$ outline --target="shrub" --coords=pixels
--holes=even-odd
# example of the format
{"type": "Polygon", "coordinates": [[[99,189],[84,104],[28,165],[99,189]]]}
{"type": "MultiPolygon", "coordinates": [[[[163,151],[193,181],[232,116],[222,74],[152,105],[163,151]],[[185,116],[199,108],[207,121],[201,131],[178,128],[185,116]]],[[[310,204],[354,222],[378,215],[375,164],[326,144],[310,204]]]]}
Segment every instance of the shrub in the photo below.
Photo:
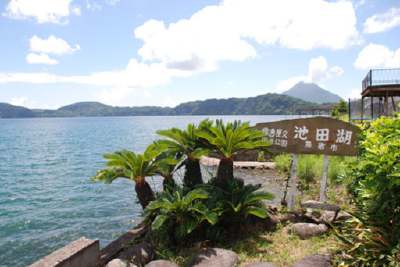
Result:
{"type": "Polygon", "coordinates": [[[145,209],[145,216],[148,221],[152,221],[151,228],[154,231],[160,233],[163,237],[168,238],[175,244],[185,239],[204,222],[206,222],[211,225],[215,225],[218,219],[217,214],[209,209],[202,200],[206,200],[209,196],[207,192],[201,189],[195,189],[186,193],[184,191],[181,187],[176,187],[175,191],[171,192],[168,190],[159,195],[157,199],[151,202],[145,209]]]}
{"type": "Polygon", "coordinates": [[[322,158],[321,156],[309,155],[304,155],[299,158],[297,173],[298,173],[299,181],[301,189],[305,190],[309,190],[310,184],[315,183],[316,179],[318,179],[320,176],[322,172],[322,158]]]}
{"type": "Polygon", "coordinates": [[[289,173],[291,164],[291,156],[288,154],[281,154],[274,157],[274,162],[275,160],[277,170],[281,173],[285,173],[285,174],[289,173]]]}
{"type": "Polygon", "coordinates": [[[400,245],[400,172],[400,118],[398,116],[394,118],[381,118],[371,123],[370,127],[366,128],[360,144],[360,156],[358,162],[350,165],[351,170],[349,173],[350,177],[353,181],[349,187],[357,207],[357,216],[361,223],[357,230],[361,230],[359,235],[351,234],[347,243],[351,246],[348,253],[350,258],[355,260],[351,264],[370,266],[384,266],[392,264],[392,262],[400,261],[400,255],[399,251],[400,245]],[[378,241],[379,246],[375,245],[378,241]]]}
{"type": "Polygon", "coordinates": [[[215,203],[219,203],[218,209],[223,211],[219,213],[231,222],[236,222],[243,223],[248,217],[253,216],[263,219],[268,218],[268,213],[263,202],[266,200],[271,200],[275,197],[271,193],[260,191],[256,191],[260,189],[260,185],[244,184],[243,180],[235,178],[227,182],[225,188],[221,189],[217,186],[215,186],[216,182],[215,179],[211,180],[208,189],[214,196],[214,198],[209,200],[215,201],[215,203]]]}
{"type": "Polygon", "coordinates": [[[189,192],[185,192],[183,188],[177,186],[174,192],[167,191],[160,194],[157,199],[149,204],[145,211],[145,218],[148,222],[152,222],[152,230],[160,236],[165,241],[169,238],[169,243],[176,244],[186,241],[198,241],[205,240],[218,241],[223,235],[227,235],[233,228],[236,233],[238,228],[242,227],[253,218],[266,219],[269,215],[263,201],[273,199],[273,195],[262,191],[256,191],[261,187],[254,185],[244,185],[243,180],[233,179],[226,182],[226,188],[222,189],[218,186],[218,182],[215,177],[209,181],[209,183],[201,185],[189,192]]]}

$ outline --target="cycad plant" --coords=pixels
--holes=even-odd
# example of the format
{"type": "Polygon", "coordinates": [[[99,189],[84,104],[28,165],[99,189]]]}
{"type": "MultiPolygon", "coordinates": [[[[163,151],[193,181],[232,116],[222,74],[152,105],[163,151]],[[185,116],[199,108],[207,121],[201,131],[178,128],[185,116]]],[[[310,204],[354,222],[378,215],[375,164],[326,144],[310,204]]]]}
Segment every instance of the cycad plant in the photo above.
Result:
{"type": "Polygon", "coordinates": [[[205,128],[212,123],[206,119],[205,121],[201,122],[199,126],[195,126],[194,124],[189,124],[185,130],[182,130],[177,128],[173,128],[166,130],[160,130],[156,133],[168,139],[158,141],[159,145],[165,146],[170,153],[174,154],[178,158],[182,156],[183,160],[179,166],[185,166],[185,170],[183,182],[186,187],[192,188],[196,185],[203,183],[200,166],[200,157],[208,154],[208,150],[200,139],[197,134],[200,130],[205,128]]]}
{"type": "Polygon", "coordinates": [[[199,131],[197,135],[207,141],[212,149],[220,156],[220,161],[217,172],[217,180],[220,182],[233,179],[233,157],[241,151],[255,149],[265,149],[270,144],[262,139],[264,135],[261,131],[251,128],[248,123],[243,123],[240,121],[229,122],[224,124],[222,120],[217,120],[214,126],[199,131]]]}
{"type": "Polygon", "coordinates": [[[177,167],[177,165],[180,161],[180,159],[175,157],[177,156],[176,155],[167,150],[157,142],[154,142],[153,145],[155,145],[157,149],[158,149],[165,152],[160,153],[160,154],[157,158],[158,163],[159,161],[159,167],[156,172],[156,173],[162,177],[163,177],[163,190],[172,190],[177,186],[173,177],[177,167]]]}
{"type": "Polygon", "coordinates": [[[269,201],[274,199],[274,195],[268,192],[260,191],[259,190],[261,186],[250,184],[245,185],[243,179],[237,179],[227,180],[223,189],[218,187],[218,182],[215,178],[210,181],[210,183],[202,187],[211,195],[210,200],[214,202],[209,204],[217,206],[214,208],[220,211],[223,218],[225,218],[230,222],[245,222],[247,218],[251,216],[263,219],[267,218],[269,214],[263,201],[269,201]]]}
{"type": "Polygon", "coordinates": [[[216,213],[208,209],[203,200],[207,199],[209,196],[206,191],[199,189],[195,189],[186,193],[184,189],[178,186],[175,191],[164,191],[157,199],[149,204],[145,210],[145,219],[152,221],[152,230],[158,232],[166,234],[170,238],[173,243],[180,241],[187,237],[204,222],[213,225],[217,223],[218,217],[216,213]]]}
{"type": "Polygon", "coordinates": [[[139,202],[144,209],[149,203],[155,199],[154,193],[152,189],[145,179],[146,177],[153,176],[158,174],[163,164],[167,164],[165,160],[161,160],[157,158],[163,151],[156,149],[154,145],[150,145],[144,152],[143,154],[139,154],[126,150],[120,151],[113,153],[103,155],[106,160],[106,168],[98,171],[97,173],[92,179],[96,181],[101,181],[105,183],[111,183],[118,178],[125,178],[135,182],[135,189],[139,202]]]}

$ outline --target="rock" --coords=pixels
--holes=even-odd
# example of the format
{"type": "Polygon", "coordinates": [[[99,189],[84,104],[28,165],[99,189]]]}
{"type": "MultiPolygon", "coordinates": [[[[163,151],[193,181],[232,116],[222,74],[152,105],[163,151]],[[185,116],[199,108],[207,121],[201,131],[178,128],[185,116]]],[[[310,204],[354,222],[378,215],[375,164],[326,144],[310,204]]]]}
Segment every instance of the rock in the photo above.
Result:
{"type": "Polygon", "coordinates": [[[353,217],[348,213],[343,211],[341,211],[336,215],[336,219],[335,216],[336,212],[330,211],[323,211],[320,216],[319,221],[323,223],[332,223],[335,221],[345,221],[351,218],[353,217]]]}
{"type": "Polygon", "coordinates": [[[228,250],[217,248],[207,248],[200,252],[200,253],[193,257],[188,266],[197,267],[231,267],[235,266],[238,262],[238,256],[235,252],[228,250]]]}
{"type": "Polygon", "coordinates": [[[127,260],[117,259],[113,259],[113,260],[107,263],[106,267],[137,267],[137,266],[131,263],[127,260]]]}
{"type": "Polygon", "coordinates": [[[332,266],[331,261],[331,257],[328,255],[319,255],[318,254],[314,255],[308,256],[294,263],[293,267],[330,267],[332,266]]]}
{"type": "Polygon", "coordinates": [[[275,267],[277,266],[273,264],[268,262],[261,262],[257,263],[253,263],[245,265],[245,267],[275,267]]]}
{"type": "Polygon", "coordinates": [[[328,231],[328,227],[324,224],[303,223],[302,223],[294,223],[291,228],[292,232],[296,234],[302,239],[307,239],[311,237],[321,235],[328,231]]]}
{"type": "Polygon", "coordinates": [[[340,209],[340,207],[336,205],[312,200],[310,200],[302,203],[301,206],[304,208],[318,209],[332,211],[338,212],[340,209]]]}
{"type": "Polygon", "coordinates": [[[125,248],[118,256],[117,258],[120,259],[124,260],[128,260],[128,261],[141,266],[146,264],[153,260],[155,256],[155,253],[153,247],[149,244],[145,242],[125,248]]]}
{"type": "Polygon", "coordinates": [[[100,254],[99,266],[103,266],[108,262],[117,257],[119,253],[136,239],[140,237],[145,234],[148,230],[147,224],[141,223],[139,225],[134,228],[129,230],[118,238],[105,247],[106,248],[101,249],[100,254]]]}
{"type": "Polygon", "coordinates": [[[179,267],[178,265],[170,261],[164,260],[154,260],[156,261],[152,261],[146,265],[144,266],[147,267],[179,267]]]}

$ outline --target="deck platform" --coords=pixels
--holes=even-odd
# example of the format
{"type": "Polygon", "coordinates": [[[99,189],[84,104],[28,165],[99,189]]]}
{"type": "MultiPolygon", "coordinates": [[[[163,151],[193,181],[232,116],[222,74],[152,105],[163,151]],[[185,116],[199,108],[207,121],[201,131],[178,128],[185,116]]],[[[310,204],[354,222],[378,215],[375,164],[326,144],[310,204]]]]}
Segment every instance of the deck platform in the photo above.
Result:
{"type": "Polygon", "coordinates": [[[369,109],[371,113],[371,119],[384,115],[385,116],[390,116],[398,111],[398,104],[395,99],[396,97],[400,97],[400,68],[395,68],[393,69],[374,69],[370,70],[362,82],[361,105],[362,109],[361,114],[361,119],[363,119],[365,114],[364,110],[369,109]],[[370,97],[369,106],[365,107],[364,99],[368,97],[369,99],[370,97]],[[374,105],[378,105],[378,110],[374,110],[374,105]]]}

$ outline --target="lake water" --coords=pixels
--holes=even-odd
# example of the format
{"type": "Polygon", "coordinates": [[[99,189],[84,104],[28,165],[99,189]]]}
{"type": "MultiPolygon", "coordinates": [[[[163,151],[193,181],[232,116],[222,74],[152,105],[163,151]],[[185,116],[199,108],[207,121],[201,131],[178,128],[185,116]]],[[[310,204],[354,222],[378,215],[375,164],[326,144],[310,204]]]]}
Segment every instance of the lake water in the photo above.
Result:
{"type": "MultiPolygon", "coordinates": [[[[135,201],[134,185],[129,181],[120,179],[111,185],[90,182],[90,177],[95,174],[96,170],[103,167],[102,153],[125,149],[143,151],[147,145],[157,138],[155,130],[173,127],[184,127],[189,123],[197,123],[206,116],[179,116],[175,117],[107,117],[85,118],[0,119],[0,266],[24,266],[82,236],[93,239],[100,239],[102,247],[136,224],[141,214],[141,208],[135,201]]],[[[288,116],[207,116],[212,119],[221,118],[228,120],[238,119],[252,123],[272,121],[291,118],[288,116]]],[[[160,183],[155,177],[150,183],[156,187],[160,183]]]]}

